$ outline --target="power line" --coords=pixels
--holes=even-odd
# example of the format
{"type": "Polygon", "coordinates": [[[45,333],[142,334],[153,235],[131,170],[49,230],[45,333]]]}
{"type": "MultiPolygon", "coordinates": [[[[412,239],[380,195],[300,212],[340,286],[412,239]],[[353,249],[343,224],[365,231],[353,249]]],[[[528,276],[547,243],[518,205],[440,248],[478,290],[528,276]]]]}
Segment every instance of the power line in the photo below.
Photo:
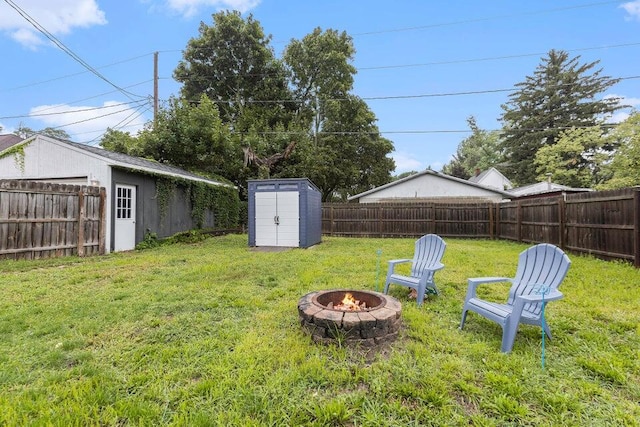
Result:
{"type": "Polygon", "coordinates": [[[375,35],[380,34],[422,30],[433,28],[488,21],[503,19],[509,19],[521,16],[528,16],[567,11],[583,8],[587,8],[609,4],[618,3],[623,3],[619,0],[609,1],[570,6],[559,8],[505,15],[500,15],[489,17],[478,18],[442,23],[431,24],[422,26],[406,27],[402,28],[356,33],[352,35],[353,37],[375,35]]]}
{"type": "MultiPolygon", "coordinates": [[[[457,96],[473,95],[488,94],[504,92],[512,92],[519,89],[515,88],[502,88],[498,89],[492,89],[454,92],[432,93],[423,94],[403,95],[375,96],[363,97],[359,97],[363,101],[381,100],[408,99],[457,96]]],[[[273,100],[245,100],[241,102],[251,104],[268,104],[291,103],[303,103],[308,101],[297,99],[273,100]]],[[[237,103],[237,100],[210,100],[214,103],[237,103]]],[[[329,98],[322,101],[349,101],[351,98],[329,98]]],[[[640,75],[617,78],[621,81],[625,80],[640,79],[640,75]]],[[[573,83],[567,83],[556,86],[559,88],[573,83]]],[[[191,100],[188,102],[199,103],[199,100],[191,100]]]]}
{"type": "MultiPolygon", "coordinates": [[[[364,67],[355,67],[356,71],[366,71],[392,69],[413,68],[431,66],[447,65],[504,60],[538,56],[547,54],[549,52],[535,52],[528,53],[505,55],[489,57],[475,58],[467,58],[442,61],[436,61],[421,63],[389,65],[376,65],[364,67]]],[[[579,52],[620,48],[640,46],[640,42],[625,43],[599,46],[586,47],[570,49],[562,49],[567,52],[579,52]]],[[[274,75],[274,73],[248,73],[244,76],[251,77],[264,77],[274,75]]],[[[206,77],[190,78],[190,80],[208,80],[207,76],[206,77]]],[[[173,79],[169,77],[162,77],[162,79],[173,79]]]]}
{"type": "Polygon", "coordinates": [[[73,125],[86,122],[88,121],[95,120],[109,116],[131,110],[128,108],[125,109],[119,110],[114,112],[108,113],[98,116],[81,120],[66,124],[53,127],[50,128],[52,129],[56,129],[73,125]]]}
{"type": "Polygon", "coordinates": [[[144,98],[144,97],[130,92],[120,87],[111,81],[90,65],[65,45],[27,13],[11,0],[5,0],[6,3],[35,28],[73,59],[95,75],[121,92],[131,100],[134,101],[133,97],[144,98]]]}
{"type": "MultiPolygon", "coordinates": [[[[104,109],[111,108],[124,105],[131,105],[131,103],[119,103],[111,105],[98,107],[87,108],[72,110],[62,111],[51,113],[43,113],[27,114],[12,116],[6,116],[0,117],[0,119],[9,119],[28,118],[37,117],[58,115],[78,113],[99,110],[104,109]]],[[[134,102],[133,104],[140,103],[148,103],[148,99],[143,99],[134,102]]],[[[46,109],[47,110],[54,108],[58,108],[55,105],[46,109]]]]}
{"type": "MultiPolygon", "coordinates": [[[[130,123],[138,118],[151,109],[152,107],[147,105],[145,108],[138,112],[144,105],[137,109],[131,114],[114,126],[108,128],[115,130],[122,129],[129,126],[139,126],[137,125],[130,125],[130,123]],[[135,113],[139,113],[133,117],[135,113]]],[[[102,138],[106,133],[106,130],[91,140],[84,143],[91,145],[95,145],[99,143],[102,138]]],[[[92,132],[83,132],[86,133],[94,133],[92,132]]],[[[74,134],[77,136],[78,134],[74,134]]]]}
{"type": "MultiPolygon", "coordinates": [[[[0,89],[0,92],[7,92],[15,90],[28,88],[55,81],[78,76],[84,74],[91,72],[89,71],[82,71],[80,72],[74,73],[52,78],[45,80],[34,82],[11,88],[4,89],[0,89]]],[[[112,63],[95,68],[97,69],[102,69],[110,67],[124,63],[133,61],[147,56],[152,55],[152,53],[145,54],[139,55],[138,56],[122,60],[112,63]]],[[[124,88],[127,89],[126,85],[124,88]]]]}
{"type": "MultiPolygon", "coordinates": [[[[534,53],[517,54],[500,56],[479,58],[429,62],[425,63],[408,64],[361,67],[357,68],[358,71],[362,71],[388,69],[408,68],[441,65],[445,65],[465,63],[479,62],[499,60],[510,59],[516,59],[520,58],[544,55],[549,52],[538,52],[534,53]]],[[[569,49],[564,50],[567,52],[577,52],[626,47],[640,46],[640,42],[633,42],[635,43],[630,43],[583,48],[569,49]]]]}
{"type": "MultiPolygon", "coordinates": [[[[114,93],[119,92],[118,90],[106,92],[81,99],[63,103],[61,104],[68,105],[73,105],[73,104],[93,99],[97,98],[114,93]]],[[[127,86],[124,88],[129,88],[137,86],[148,83],[153,80],[151,79],[138,83],[127,86]]],[[[52,106],[39,111],[48,111],[57,108],[56,106],[52,106]]],[[[150,97],[145,98],[148,100],[150,97]]],[[[138,102],[137,100],[133,102],[138,102]]]]}

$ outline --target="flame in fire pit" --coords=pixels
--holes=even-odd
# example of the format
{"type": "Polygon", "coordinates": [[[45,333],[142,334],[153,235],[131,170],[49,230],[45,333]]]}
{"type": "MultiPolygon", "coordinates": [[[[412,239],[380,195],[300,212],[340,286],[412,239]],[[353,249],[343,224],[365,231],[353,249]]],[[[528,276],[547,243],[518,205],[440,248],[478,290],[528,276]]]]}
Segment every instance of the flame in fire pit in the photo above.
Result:
{"type": "Polygon", "coordinates": [[[367,309],[365,302],[361,302],[355,299],[351,293],[346,292],[344,297],[341,302],[333,307],[334,309],[346,311],[358,311],[367,309]]]}

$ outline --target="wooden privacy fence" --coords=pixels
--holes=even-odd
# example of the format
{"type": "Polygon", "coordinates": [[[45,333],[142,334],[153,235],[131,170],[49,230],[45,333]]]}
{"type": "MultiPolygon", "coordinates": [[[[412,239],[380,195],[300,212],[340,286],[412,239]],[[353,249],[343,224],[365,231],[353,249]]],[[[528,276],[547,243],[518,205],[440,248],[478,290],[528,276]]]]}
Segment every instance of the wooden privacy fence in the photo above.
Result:
{"type": "Polygon", "coordinates": [[[418,237],[432,232],[445,237],[504,239],[530,243],[551,243],[570,251],[589,254],[607,259],[621,259],[633,262],[636,267],[640,267],[640,190],[635,188],[612,191],[583,193],[499,203],[488,202],[478,203],[444,203],[432,202],[408,203],[323,204],[323,235],[361,237],[418,237]]]}
{"type": "Polygon", "coordinates": [[[76,255],[81,256],[105,253],[105,189],[97,187],[10,180],[0,180],[0,258],[29,259],[76,255]]]}

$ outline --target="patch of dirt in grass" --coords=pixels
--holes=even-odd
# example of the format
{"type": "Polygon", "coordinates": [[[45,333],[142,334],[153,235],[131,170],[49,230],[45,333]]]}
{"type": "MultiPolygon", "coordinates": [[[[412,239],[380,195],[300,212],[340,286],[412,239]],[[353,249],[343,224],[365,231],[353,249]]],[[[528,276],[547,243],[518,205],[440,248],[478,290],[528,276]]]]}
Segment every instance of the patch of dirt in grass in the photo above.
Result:
{"type": "Polygon", "coordinates": [[[462,395],[458,393],[453,393],[455,400],[458,404],[464,411],[465,415],[470,417],[479,413],[479,409],[477,403],[475,402],[467,396],[462,395]]]}

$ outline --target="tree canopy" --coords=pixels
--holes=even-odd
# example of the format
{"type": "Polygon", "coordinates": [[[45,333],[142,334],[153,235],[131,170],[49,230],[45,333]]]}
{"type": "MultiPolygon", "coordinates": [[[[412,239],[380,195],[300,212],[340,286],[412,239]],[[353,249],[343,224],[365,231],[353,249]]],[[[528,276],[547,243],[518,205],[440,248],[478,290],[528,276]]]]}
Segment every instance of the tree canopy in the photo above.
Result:
{"type": "Polygon", "coordinates": [[[606,164],[606,169],[611,178],[597,188],[603,189],[614,189],[640,185],[640,112],[634,112],[625,121],[621,123],[609,134],[610,143],[618,147],[610,163],[606,164]]]}
{"type": "Polygon", "coordinates": [[[610,152],[606,150],[607,140],[600,126],[586,128],[574,128],[561,132],[556,144],[543,146],[537,152],[534,160],[538,181],[544,180],[547,176],[551,176],[553,182],[572,187],[581,188],[589,188],[601,183],[607,178],[603,171],[603,167],[610,158],[610,152]]]}
{"type": "Polygon", "coordinates": [[[468,179],[475,174],[477,170],[483,171],[493,167],[498,167],[502,159],[502,155],[500,147],[500,135],[498,131],[487,131],[480,128],[477,124],[475,117],[471,116],[466,120],[473,134],[466,138],[460,143],[452,160],[443,167],[443,173],[463,179],[468,179]]]}
{"type": "Polygon", "coordinates": [[[183,83],[181,94],[184,99],[197,103],[203,93],[218,106],[222,122],[234,124],[237,131],[244,131],[262,121],[260,126],[269,125],[273,126],[279,122],[286,122],[291,119],[291,112],[295,109],[289,88],[286,74],[281,61],[277,60],[270,45],[271,37],[265,34],[261,24],[250,15],[244,20],[238,11],[223,11],[213,15],[213,26],[201,23],[199,29],[200,36],[189,41],[181,60],[174,72],[174,79],[183,83]],[[250,119],[243,117],[245,113],[249,113],[250,119]]]}
{"type": "Polygon", "coordinates": [[[67,132],[62,129],[60,129],[49,127],[39,130],[34,130],[22,124],[20,124],[16,130],[12,133],[24,139],[26,139],[37,134],[39,134],[63,140],[69,140],[70,136],[67,132]]]}
{"type": "Polygon", "coordinates": [[[596,99],[598,95],[620,80],[602,75],[602,69],[594,69],[599,62],[581,63],[580,56],[571,58],[566,51],[551,50],[539,65],[531,76],[527,76],[524,82],[516,84],[518,90],[509,96],[509,101],[503,105],[503,141],[502,146],[505,153],[507,172],[511,180],[521,185],[535,182],[538,175],[533,160],[539,149],[545,146],[552,146],[558,142],[563,131],[568,129],[591,127],[601,123],[610,114],[622,107],[616,98],[596,99]]]}
{"type": "Polygon", "coordinates": [[[364,101],[351,93],[356,69],[352,64],[355,50],[351,37],[345,32],[317,28],[300,40],[292,40],[284,51],[282,59],[276,58],[270,44],[271,38],[251,15],[244,19],[238,12],[220,12],[213,15],[213,25],[200,24],[199,37],[191,39],[174,73],[176,80],[182,82],[181,99],[171,101],[154,125],[140,135],[141,142],[128,141],[126,135],[111,133],[104,138],[105,146],[120,149],[126,144],[147,156],[192,170],[221,174],[244,188],[247,178],[308,176],[321,190],[324,200],[346,196],[389,182],[395,164],[389,156],[394,144],[380,135],[375,115],[364,101]],[[219,159],[206,151],[215,147],[219,159]],[[203,119],[208,113],[216,117],[208,121],[203,119]]]}

